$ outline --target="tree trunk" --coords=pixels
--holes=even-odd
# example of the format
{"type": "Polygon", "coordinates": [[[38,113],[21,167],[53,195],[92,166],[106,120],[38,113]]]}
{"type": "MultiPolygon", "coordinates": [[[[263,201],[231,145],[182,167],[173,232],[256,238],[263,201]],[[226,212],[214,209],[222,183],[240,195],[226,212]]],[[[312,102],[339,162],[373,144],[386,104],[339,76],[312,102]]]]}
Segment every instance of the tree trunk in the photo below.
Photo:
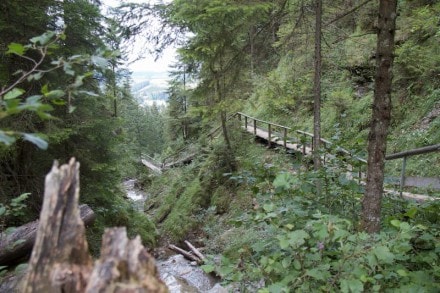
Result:
{"type": "Polygon", "coordinates": [[[370,233],[374,233],[380,231],[380,223],[381,203],[383,191],[384,171],[384,167],[386,148],[387,132],[391,117],[391,99],[393,54],[396,17],[397,0],[381,0],[379,6],[378,31],[378,35],[376,57],[376,67],[375,88],[371,126],[368,141],[368,156],[367,179],[365,194],[362,203],[362,221],[361,225],[364,230],[370,233]]]}
{"type": "Polygon", "coordinates": [[[314,170],[316,171],[320,169],[321,163],[320,158],[321,126],[320,114],[321,102],[321,65],[322,61],[321,50],[321,34],[322,12],[322,0],[316,0],[316,12],[315,35],[315,59],[314,70],[315,68],[314,77],[314,129],[313,148],[313,152],[314,170]]]}
{"type": "MultiPolygon", "coordinates": [[[[0,265],[10,265],[23,258],[30,255],[35,242],[36,235],[39,222],[40,221],[36,220],[16,228],[13,232],[7,235],[0,234],[0,265]]],[[[86,225],[90,224],[94,221],[95,217],[93,210],[87,205],[80,205],[80,216],[86,225]]]]}

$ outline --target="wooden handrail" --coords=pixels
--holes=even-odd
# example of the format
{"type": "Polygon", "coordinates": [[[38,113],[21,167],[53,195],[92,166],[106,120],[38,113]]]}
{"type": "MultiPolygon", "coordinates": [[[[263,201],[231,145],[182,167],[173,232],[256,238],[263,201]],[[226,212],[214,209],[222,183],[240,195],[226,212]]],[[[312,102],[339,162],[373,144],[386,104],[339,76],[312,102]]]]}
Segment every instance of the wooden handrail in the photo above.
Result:
{"type": "MultiPolygon", "coordinates": [[[[403,187],[405,183],[405,173],[406,163],[407,157],[433,152],[440,151],[440,143],[435,145],[429,146],[411,150],[397,153],[389,155],[384,158],[387,160],[392,160],[396,159],[403,158],[403,163],[401,173],[401,187],[400,191],[402,195],[403,187]]],[[[257,122],[269,125],[267,130],[268,134],[268,143],[270,147],[271,141],[273,131],[273,127],[277,127],[285,130],[281,134],[283,137],[283,142],[284,147],[287,147],[287,131],[292,129],[292,128],[284,126],[274,123],[255,118],[246,114],[241,112],[236,112],[241,122],[241,116],[245,117],[245,126],[247,129],[248,124],[253,125],[253,129],[254,135],[257,135],[257,122]],[[247,120],[254,120],[251,122],[247,120]]],[[[355,155],[345,149],[338,146],[336,148],[337,151],[349,156],[353,159],[360,162],[366,165],[368,161],[355,155]]],[[[314,135],[311,133],[299,130],[295,130],[296,133],[312,139],[312,146],[313,144],[314,135]]],[[[325,147],[334,144],[326,139],[321,138],[320,141],[323,142],[325,147]]],[[[303,154],[307,153],[306,152],[306,145],[303,141],[302,150],[303,154]]],[[[362,165],[359,165],[359,178],[361,178],[362,170],[362,165]]],[[[324,160],[325,162],[325,155],[324,160]]],[[[313,146],[312,149],[313,152],[313,146]]]]}
{"type": "Polygon", "coordinates": [[[289,127],[285,126],[274,123],[267,121],[262,120],[248,115],[241,112],[236,112],[236,114],[246,117],[252,120],[266,124],[285,129],[289,130],[293,130],[289,127]]]}
{"type": "Polygon", "coordinates": [[[386,156],[386,160],[391,160],[417,155],[433,152],[440,151],[440,144],[436,144],[438,145],[433,145],[415,149],[407,151],[405,151],[389,155],[386,156]]]}

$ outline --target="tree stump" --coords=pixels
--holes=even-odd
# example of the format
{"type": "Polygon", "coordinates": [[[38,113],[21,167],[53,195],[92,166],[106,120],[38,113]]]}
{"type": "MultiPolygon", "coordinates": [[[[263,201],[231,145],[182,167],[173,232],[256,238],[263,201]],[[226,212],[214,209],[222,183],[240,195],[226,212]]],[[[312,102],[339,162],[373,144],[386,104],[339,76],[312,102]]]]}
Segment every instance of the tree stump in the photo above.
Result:
{"type": "Polygon", "coordinates": [[[85,289],[92,265],[92,259],[88,250],[88,246],[85,236],[85,228],[78,209],[79,191],[79,163],[72,158],[68,164],[59,167],[56,161],[50,172],[46,177],[44,199],[35,243],[29,264],[29,270],[23,285],[23,292],[81,292],[85,289]]]}
{"type": "Polygon", "coordinates": [[[96,263],[89,281],[86,292],[90,293],[99,292],[147,292],[156,293],[169,292],[164,284],[158,277],[158,273],[155,264],[154,259],[141,244],[139,235],[133,240],[128,240],[126,232],[126,227],[122,228],[117,228],[107,229],[103,237],[101,252],[101,257],[96,263]]]}
{"type": "Polygon", "coordinates": [[[27,293],[38,292],[53,293],[86,292],[168,292],[167,288],[157,276],[154,260],[141,244],[139,236],[133,240],[127,240],[125,228],[108,229],[103,238],[101,258],[93,266],[93,260],[89,253],[85,233],[85,228],[78,209],[79,189],[79,163],[72,158],[68,164],[59,167],[56,161],[50,173],[46,176],[44,200],[38,230],[27,273],[19,290],[27,293]]]}

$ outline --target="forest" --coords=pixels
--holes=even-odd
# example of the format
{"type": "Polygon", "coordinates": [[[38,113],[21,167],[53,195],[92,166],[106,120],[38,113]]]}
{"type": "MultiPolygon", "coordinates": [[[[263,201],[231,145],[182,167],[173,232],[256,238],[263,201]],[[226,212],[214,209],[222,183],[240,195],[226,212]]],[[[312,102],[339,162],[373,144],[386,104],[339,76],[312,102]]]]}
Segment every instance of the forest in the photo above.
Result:
{"type": "MultiPolygon", "coordinates": [[[[156,257],[170,244],[182,245],[188,240],[200,247],[206,257],[200,267],[208,274],[215,275],[230,292],[440,292],[440,2],[433,0],[227,0],[121,1],[109,10],[104,0],[2,0],[0,8],[0,240],[20,226],[38,219],[43,203],[44,179],[56,159],[62,164],[74,157],[80,164],[80,202],[93,209],[96,219],[85,231],[91,255],[96,258],[100,255],[101,237],[107,227],[126,227],[129,238],[139,235],[142,242],[156,257]],[[135,42],[144,43],[142,50],[158,57],[169,47],[177,47],[177,60],[170,71],[167,106],[141,106],[132,93],[133,84],[127,63],[135,42]],[[135,187],[148,195],[140,208],[127,197],[124,184],[129,179],[135,180],[135,187]],[[157,170],[146,167],[144,161],[150,160],[157,170]],[[269,138],[258,137],[257,128],[267,134],[269,138]]],[[[22,268],[29,259],[25,257],[13,262],[0,263],[0,278],[22,268]]]]}

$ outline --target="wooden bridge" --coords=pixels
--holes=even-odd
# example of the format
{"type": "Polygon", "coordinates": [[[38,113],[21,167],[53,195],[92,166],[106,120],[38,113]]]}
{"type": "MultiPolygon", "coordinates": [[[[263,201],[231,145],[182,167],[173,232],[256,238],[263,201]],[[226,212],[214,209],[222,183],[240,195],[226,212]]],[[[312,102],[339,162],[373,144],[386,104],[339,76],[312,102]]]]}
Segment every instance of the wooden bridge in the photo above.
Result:
{"type": "MultiPolygon", "coordinates": [[[[314,135],[305,131],[295,130],[289,127],[266,121],[250,116],[241,112],[238,112],[229,116],[228,119],[236,118],[243,123],[241,126],[245,131],[265,141],[269,147],[282,147],[288,150],[300,153],[305,156],[310,156],[313,151],[313,145],[314,135]]],[[[440,178],[406,177],[406,164],[409,157],[428,153],[440,151],[440,144],[434,145],[389,155],[386,156],[386,160],[403,159],[400,178],[386,178],[390,182],[400,186],[400,196],[406,197],[402,187],[420,187],[436,189],[440,189],[440,178]]],[[[322,145],[325,151],[322,156],[324,165],[326,160],[332,156],[341,155],[345,156],[347,161],[347,169],[353,173],[353,166],[357,166],[357,171],[359,180],[365,177],[363,171],[366,167],[367,161],[359,156],[353,154],[347,150],[338,146],[334,146],[333,143],[325,139],[321,138],[322,145]]],[[[160,173],[166,169],[189,162],[194,158],[196,153],[168,164],[155,162],[151,159],[143,158],[141,162],[155,172],[160,173]]],[[[221,128],[217,127],[208,134],[211,139],[215,138],[221,128]]],[[[410,198],[418,200],[424,200],[430,197],[421,195],[415,197],[411,195],[410,198]]],[[[395,191],[389,190],[390,193],[396,193],[395,191]]]]}

